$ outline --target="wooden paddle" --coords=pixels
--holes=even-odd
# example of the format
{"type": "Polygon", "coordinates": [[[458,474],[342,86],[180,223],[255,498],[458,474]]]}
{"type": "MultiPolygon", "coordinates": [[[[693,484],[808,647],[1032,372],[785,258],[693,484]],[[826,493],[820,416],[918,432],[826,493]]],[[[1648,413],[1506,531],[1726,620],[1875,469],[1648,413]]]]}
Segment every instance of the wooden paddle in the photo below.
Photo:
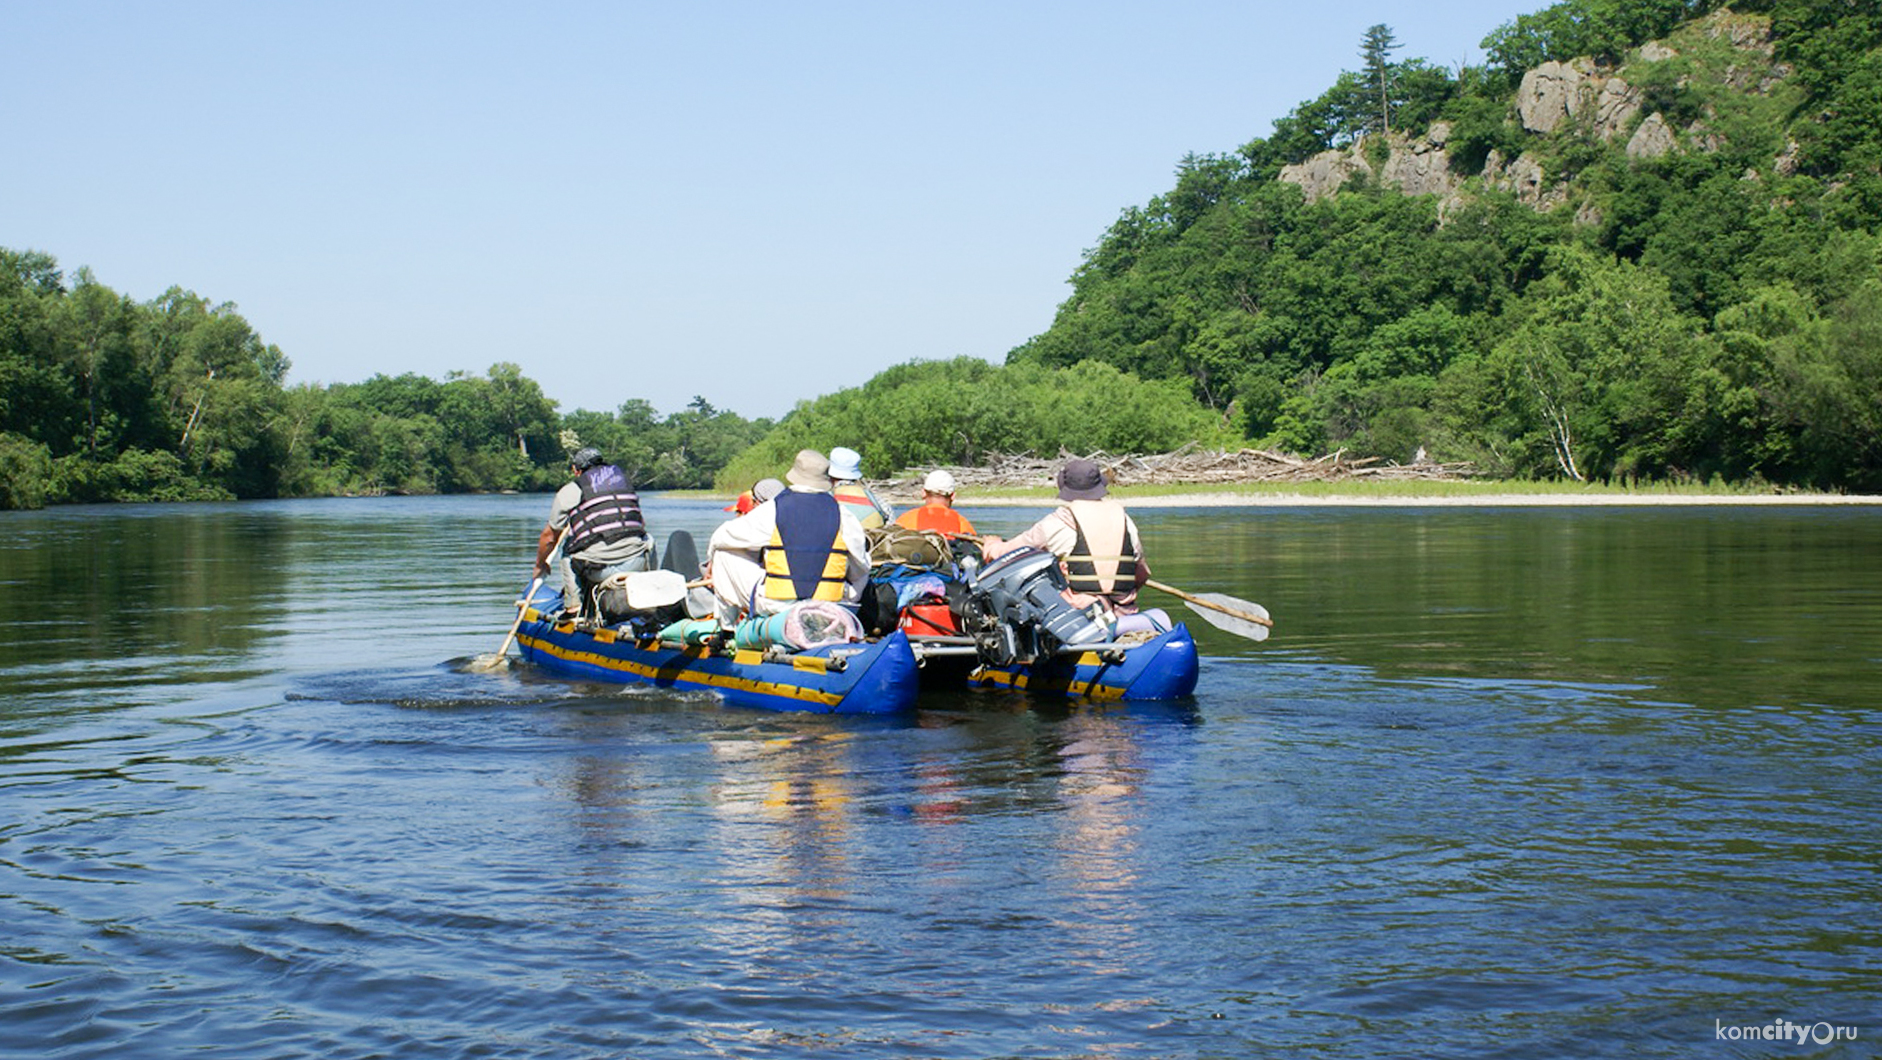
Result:
{"type": "Polygon", "coordinates": [[[474,672],[490,672],[507,667],[509,660],[508,649],[519,631],[521,622],[536,591],[546,576],[540,575],[533,579],[518,605],[517,617],[497,652],[489,655],[478,656],[468,664],[467,669],[474,672]]]}
{"type": "Polygon", "coordinates": [[[1254,602],[1218,593],[1193,594],[1154,580],[1146,580],[1143,585],[1183,599],[1197,615],[1216,628],[1259,642],[1268,638],[1273,622],[1265,608],[1254,602]]]}
{"type": "MultiPolygon", "coordinates": [[[[536,592],[549,572],[545,571],[533,579],[517,606],[517,616],[497,653],[477,657],[467,665],[467,669],[474,672],[490,672],[507,667],[509,661],[508,650],[520,629],[521,623],[536,592]]],[[[551,558],[560,548],[568,533],[566,526],[557,539],[556,546],[549,551],[551,558]]]]}
{"type": "MultiPolygon", "coordinates": [[[[1266,609],[1257,603],[1218,593],[1193,594],[1152,579],[1146,579],[1143,585],[1183,599],[1197,615],[1216,628],[1259,642],[1268,639],[1273,622],[1266,609]]],[[[950,534],[950,537],[982,543],[984,539],[980,535],[950,534]]]]}

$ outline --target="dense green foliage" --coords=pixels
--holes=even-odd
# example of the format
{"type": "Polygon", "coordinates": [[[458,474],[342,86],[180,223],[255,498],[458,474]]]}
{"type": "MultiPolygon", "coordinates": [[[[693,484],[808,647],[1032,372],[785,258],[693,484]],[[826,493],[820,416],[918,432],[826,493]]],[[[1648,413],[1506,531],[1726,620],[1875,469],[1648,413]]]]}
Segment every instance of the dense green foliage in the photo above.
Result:
{"type": "Polygon", "coordinates": [[[759,444],[728,465],[718,477],[721,489],[742,489],[763,477],[781,477],[798,450],[849,446],[864,455],[864,473],[875,478],[905,467],[928,465],[975,465],[990,453],[1058,452],[1061,447],[1075,451],[1149,452],[1167,450],[1197,439],[1215,443],[1237,440],[1224,430],[1221,418],[1196,404],[1180,382],[1149,382],[1092,360],[1064,370],[1031,365],[997,366],[965,356],[951,361],[916,362],[893,367],[863,384],[800,405],[759,444]]]}
{"type": "Polygon", "coordinates": [[[287,360],[233,311],[179,288],[137,304],[79,272],[70,285],[48,255],[0,250],[0,508],[88,500],[544,489],[562,480],[565,452],[593,443],[651,487],[738,487],[785,470],[797,448],[857,447],[871,476],[923,464],[972,463],[993,452],[1166,450],[1187,442],[1474,461],[1492,475],[1526,478],[1705,480],[1882,490],[1882,8],[1870,0],[1749,0],[1726,12],[1717,0],[1565,0],[1491,32],[1485,66],[1446,70],[1419,59],[1396,61],[1390,26],[1366,28],[1353,71],[1235,151],[1182,158],[1171,190],[1123,213],[1087,254],[1051,327],[994,366],[973,358],[906,365],[799,407],[776,425],[716,410],[702,399],[663,419],[646,403],[562,414],[514,364],[437,381],[413,375],[283,389],[287,360]],[[1584,112],[1541,134],[1520,121],[1515,88],[1537,63],[1584,59],[1624,79],[1640,108],[1622,127],[1602,129],[1584,112]],[[1387,176],[1387,164],[1436,124],[1455,195],[1406,195],[1387,176]],[[1310,200],[1282,169],[1339,148],[1366,164],[1336,192],[1310,200]],[[1672,147],[1630,153],[1629,142],[1652,119],[1672,147]]]}
{"type": "Polygon", "coordinates": [[[10,506],[73,500],[120,499],[177,500],[261,494],[270,486],[274,454],[263,426],[288,365],[278,349],[264,343],[230,305],[216,305],[176,287],[151,303],[135,304],[80,270],[70,288],[48,254],[0,250],[0,455],[0,473],[8,477],[2,498],[10,506]]]}
{"type": "Polygon", "coordinates": [[[732,412],[719,410],[697,396],[685,410],[659,419],[650,404],[638,400],[626,402],[615,415],[578,410],[565,416],[565,442],[570,451],[579,444],[597,446],[609,459],[628,469],[637,482],[648,488],[710,488],[721,470],[738,455],[768,436],[774,424],[769,419],[746,420],[732,412]]]}
{"type": "Polygon", "coordinates": [[[1009,365],[1068,366],[1097,361],[1152,379],[1182,381],[1197,400],[1259,443],[1310,453],[1338,448],[1405,461],[1421,446],[1434,458],[1475,460],[1492,473],[1521,477],[1723,479],[1870,490],[1882,488],[1882,344],[1874,324],[1882,308],[1882,10],[1851,0],[1762,0],[1692,23],[1718,6],[1711,0],[1568,0],[1497,30],[1485,42],[1492,64],[1451,74],[1419,62],[1389,63],[1387,27],[1366,31],[1363,74],[1348,74],[1234,154],[1185,157],[1172,191],[1124,212],[1082,264],[1051,328],[1011,353],[1009,365]],[[1584,118],[1544,135],[1524,130],[1511,91],[1530,65],[1584,56],[1607,63],[1641,94],[1640,120],[1657,113],[1682,139],[1662,157],[1628,155],[1629,127],[1604,138],[1584,118]],[[1447,121],[1450,169],[1465,178],[1456,197],[1408,196],[1362,174],[1312,203],[1295,184],[1273,179],[1282,166],[1355,144],[1376,171],[1396,141],[1370,134],[1388,115],[1395,131],[1447,121]],[[1540,166],[1561,204],[1522,201],[1476,173],[1522,153],[1540,166]],[[1636,46],[1663,38],[1671,49],[1643,59],[1636,46]]]}
{"type": "MultiPolygon", "coordinates": [[[[1492,33],[1482,43],[1490,64],[1512,88],[1522,73],[1548,60],[1563,61],[1585,56],[1610,64],[1620,61],[1631,47],[1669,34],[1683,22],[1723,6],[1720,0],[1570,0],[1531,14],[1523,15],[1492,33]]],[[[1737,5],[1747,11],[1758,5],[1737,5]]]]}
{"type": "Polygon", "coordinates": [[[714,410],[702,400],[662,420],[643,402],[631,402],[616,414],[578,410],[564,416],[514,364],[494,364],[483,377],[454,372],[442,382],[411,374],[322,387],[282,385],[289,364],[279,349],[264,342],[230,304],[217,305],[177,287],[150,303],[137,303],[106,288],[82,269],[69,286],[50,255],[0,249],[0,508],[30,508],[49,503],[547,489],[566,479],[566,454],[581,444],[595,445],[634,472],[645,487],[705,487],[723,464],[772,426],[714,410]]]}

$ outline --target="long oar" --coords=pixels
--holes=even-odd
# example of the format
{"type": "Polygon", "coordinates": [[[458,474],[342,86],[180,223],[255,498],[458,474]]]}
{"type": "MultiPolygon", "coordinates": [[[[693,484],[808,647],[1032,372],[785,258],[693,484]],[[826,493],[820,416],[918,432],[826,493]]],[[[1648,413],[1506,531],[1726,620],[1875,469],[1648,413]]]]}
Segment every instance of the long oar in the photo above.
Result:
{"type": "MultiPolygon", "coordinates": [[[[1152,579],[1146,579],[1143,584],[1184,600],[1197,615],[1216,628],[1259,642],[1267,639],[1274,623],[1266,609],[1254,602],[1218,593],[1193,594],[1152,579]]],[[[978,535],[949,533],[949,537],[980,543],[984,540],[978,535]]]]}
{"type": "Polygon", "coordinates": [[[517,616],[497,653],[479,656],[467,665],[467,669],[477,672],[488,672],[507,667],[509,660],[508,650],[520,629],[520,625],[537,590],[544,580],[545,575],[539,575],[532,580],[528,589],[518,604],[517,616]]]}
{"type": "Polygon", "coordinates": [[[1266,609],[1257,603],[1218,593],[1190,593],[1155,580],[1146,579],[1144,585],[1183,599],[1197,615],[1216,628],[1259,642],[1268,638],[1273,622],[1266,609]]]}
{"type": "MultiPolygon", "coordinates": [[[[537,590],[543,582],[548,571],[534,578],[518,604],[517,616],[497,653],[476,657],[466,668],[476,672],[487,672],[507,667],[509,661],[508,650],[520,629],[520,625],[537,590]]],[[[549,554],[552,558],[560,548],[568,533],[566,526],[557,539],[556,544],[549,554]]]]}

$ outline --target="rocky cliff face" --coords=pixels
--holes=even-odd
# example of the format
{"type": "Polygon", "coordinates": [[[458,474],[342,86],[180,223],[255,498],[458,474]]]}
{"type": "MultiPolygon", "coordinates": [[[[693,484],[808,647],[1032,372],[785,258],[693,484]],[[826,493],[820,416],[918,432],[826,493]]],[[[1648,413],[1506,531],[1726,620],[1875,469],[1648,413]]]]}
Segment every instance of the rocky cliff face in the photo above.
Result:
{"type": "MultiPolygon", "coordinates": [[[[1664,42],[1651,42],[1636,50],[1621,70],[1602,69],[1590,58],[1545,63],[1523,75],[1515,102],[1516,117],[1526,132],[1545,137],[1576,135],[1612,142],[1624,136],[1627,157],[1638,160],[1656,158],[1677,150],[1716,150],[1719,142],[1701,119],[1677,130],[1661,112],[1644,113],[1647,95],[1620,72],[1678,58],[1679,52],[1664,42]]],[[[1549,178],[1539,154],[1527,151],[1512,160],[1493,150],[1479,174],[1455,173],[1446,146],[1452,130],[1440,121],[1420,136],[1391,133],[1384,163],[1376,168],[1367,158],[1366,140],[1283,168],[1278,178],[1301,186],[1309,202],[1334,193],[1359,173],[1411,195],[1439,195],[1448,212],[1474,185],[1512,192],[1520,201],[1542,210],[1552,209],[1572,197],[1567,183],[1549,178]]],[[[1701,32],[1746,54],[1744,64],[1735,63],[1725,72],[1724,83],[1743,91],[1767,92],[1791,71],[1774,61],[1768,20],[1719,10],[1700,23],[1701,32]]],[[[1782,172],[1786,161],[1780,157],[1773,164],[1782,172]]]]}
{"type": "Polygon", "coordinates": [[[1517,109],[1523,128],[1533,133],[1551,134],[1573,122],[1586,122],[1592,135],[1608,141],[1637,117],[1641,109],[1642,93],[1619,76],[1606,76],[1590,59],[1582,58],[1569,63],[1549,62],[1524,74],[1518,93],[1517,109]]]}

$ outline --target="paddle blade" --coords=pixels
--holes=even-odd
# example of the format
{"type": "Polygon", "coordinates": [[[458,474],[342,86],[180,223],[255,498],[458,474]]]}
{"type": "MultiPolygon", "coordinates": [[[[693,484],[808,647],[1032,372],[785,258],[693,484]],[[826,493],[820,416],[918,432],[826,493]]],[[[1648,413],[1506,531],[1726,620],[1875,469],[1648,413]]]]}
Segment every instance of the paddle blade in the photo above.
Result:
{"type": "Polygon", "coordinates": [[[1257,603],[1219,593],[1196,593],[1184,601],[1194,613],[1216,628],[1257,642],[1266,640],[1270,632],[1269,626],[1251,619],[1269,620],[1270,616],[1266,609],[1257,603]]]}
{"type": "Polygon", "coordinates": [[[469,672],[495,672],[506,669],[510,664],[508,651],[519,630],[530,603],[543,581],[543,575],[538,575],[531,582],[521,599],[517,601],[517,616],[496,653],[478,656],[466,666],[469,672]]]}

